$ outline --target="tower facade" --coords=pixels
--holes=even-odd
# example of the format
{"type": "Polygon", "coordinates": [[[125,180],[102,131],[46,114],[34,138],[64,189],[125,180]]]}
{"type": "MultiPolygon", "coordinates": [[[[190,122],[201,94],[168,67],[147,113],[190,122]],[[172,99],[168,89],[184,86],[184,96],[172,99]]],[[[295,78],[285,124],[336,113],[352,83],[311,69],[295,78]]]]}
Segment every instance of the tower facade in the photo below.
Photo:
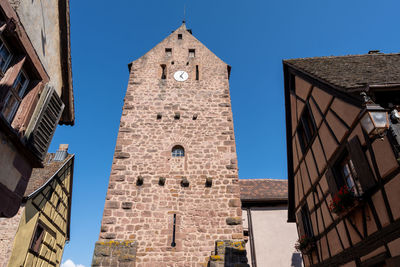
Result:
{"type": "Polygon", "coordinates": [[[130,73],[116,145],[100,233],[93,257],[93,266],[207,266],[223,266],[223,261],[243,262],[243,235],[235,142],[229,90],[229,77],[230,67],[216,56],[193,36],[184,24],[142,57],[129,64],[130,73]]]}

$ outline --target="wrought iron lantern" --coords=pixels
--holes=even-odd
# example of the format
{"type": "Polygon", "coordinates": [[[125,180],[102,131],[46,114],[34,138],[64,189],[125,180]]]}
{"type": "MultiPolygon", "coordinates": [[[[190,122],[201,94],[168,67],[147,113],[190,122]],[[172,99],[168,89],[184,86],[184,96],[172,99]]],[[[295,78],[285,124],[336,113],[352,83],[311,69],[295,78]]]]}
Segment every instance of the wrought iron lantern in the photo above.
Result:
{"type": "Polygon", "coordinates": [[[387,111],[382,107],[380,105],[376,104],[367,96],[365,92],[360,93],[364,98],[364,104],[365,108],[361,114],[361,119],[360,121],[361,125],[368,135],[369,137],[384,136],[386,132],[389,127],[389,120],[387,111]]]}

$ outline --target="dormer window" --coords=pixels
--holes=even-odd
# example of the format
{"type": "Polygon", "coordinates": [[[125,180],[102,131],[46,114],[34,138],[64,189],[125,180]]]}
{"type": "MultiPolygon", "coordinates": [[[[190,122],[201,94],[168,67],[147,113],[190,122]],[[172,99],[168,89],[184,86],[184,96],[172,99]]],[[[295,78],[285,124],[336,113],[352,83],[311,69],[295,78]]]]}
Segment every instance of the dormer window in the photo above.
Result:
{"type": "Polygon", "coordinates": [[[172,157],[184,157],[185,155],[184,148],[182,146],[178,145],[177,145],[173,147],[172,150],[172,157]]]}
{"type": "Polygon", "coordinates": [[[167,57],[171,57],[172,55],[172,49],[170,48],[165,48],[165,54],[167,57]]]}
{"type": "Polygon", "coordinates": [[[189,58],[194,58],[195,56],[195,49],[189,49],[189,58]]]}
{"type": "Polygon", "coordinates": [[[2,113],[6,120],[11,123],[20,104],[24,95],[29,82],[29,80],[24,72],[21,70],[18,75],[12,87],[9,91],[5,99],[5,103],[3,108],[2,113]]]}

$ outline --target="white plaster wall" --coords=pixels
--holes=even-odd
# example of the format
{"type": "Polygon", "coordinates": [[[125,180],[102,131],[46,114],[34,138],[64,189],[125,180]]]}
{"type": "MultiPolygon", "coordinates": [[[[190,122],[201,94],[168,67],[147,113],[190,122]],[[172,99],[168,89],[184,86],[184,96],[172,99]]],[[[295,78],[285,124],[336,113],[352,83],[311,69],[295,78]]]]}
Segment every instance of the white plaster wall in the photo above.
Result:
{"type": "MultiPolygon", "coordinates": [[[[295,250],[294,246],[298,237],[295,223],[287,223],[287,206],[278,206],[280,207],[257,208],[252,208],[250,212],[251,212],[252,225],[256,258],[257,267],[286,267],[290,266],[297,267],[303,266],[302,261],[301,254],[295,250]]],[[[247,254],[251,254],[249,250],[247,254]]]]}

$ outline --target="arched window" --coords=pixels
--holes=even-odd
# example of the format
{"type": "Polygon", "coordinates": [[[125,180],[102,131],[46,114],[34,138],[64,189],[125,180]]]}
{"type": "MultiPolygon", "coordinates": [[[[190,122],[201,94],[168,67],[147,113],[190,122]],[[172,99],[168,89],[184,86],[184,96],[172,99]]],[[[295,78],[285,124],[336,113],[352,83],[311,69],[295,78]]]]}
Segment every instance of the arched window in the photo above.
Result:
{"type": "Polygon", "coordinates": [[[185,155],[184,148],[182,146],[178,145],[177,145],[173,147],[172,150],[172,157],[184,157],[185,155]]]}

